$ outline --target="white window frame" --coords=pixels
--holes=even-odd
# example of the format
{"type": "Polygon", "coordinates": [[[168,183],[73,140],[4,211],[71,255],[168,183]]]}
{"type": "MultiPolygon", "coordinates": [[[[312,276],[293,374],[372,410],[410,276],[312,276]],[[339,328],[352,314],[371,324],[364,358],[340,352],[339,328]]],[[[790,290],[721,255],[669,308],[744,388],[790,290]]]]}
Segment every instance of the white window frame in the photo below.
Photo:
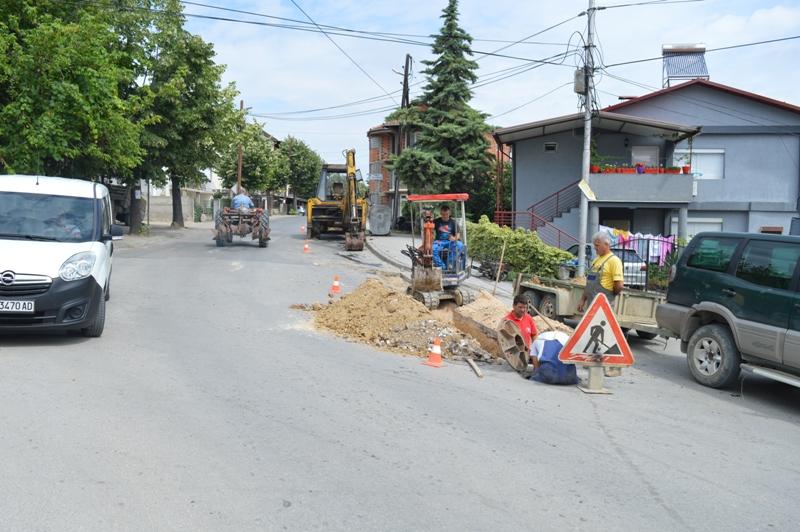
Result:
{"type": "Polygon", "coordinates": [[[710,177],[695,173],[694,176],[695,180],[720,180],[725,179],[725,149],[709,148],[702,149],[675,149],[673,153],[673,165],[678,166],[689,165],[689,157],[690,152],[692,155],[701,154],[715,154],[722,155],[722,174],[719,176],[710,177]]]}

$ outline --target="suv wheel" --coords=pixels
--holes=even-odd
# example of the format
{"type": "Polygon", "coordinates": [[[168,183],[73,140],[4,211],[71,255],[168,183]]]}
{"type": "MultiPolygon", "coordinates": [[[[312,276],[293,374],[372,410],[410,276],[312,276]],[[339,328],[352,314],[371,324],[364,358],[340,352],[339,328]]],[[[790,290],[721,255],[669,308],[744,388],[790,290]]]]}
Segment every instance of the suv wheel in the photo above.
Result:
{"type": "Polygon", "coordinates": [[[730,331],[726,326],[718,324],[709,324],[697,329],[689,339],[687,351],[687,362],[692,376],[701,384],[714,388],[722,388],[732,385],[739,378],[741,357],[730,331]]]}

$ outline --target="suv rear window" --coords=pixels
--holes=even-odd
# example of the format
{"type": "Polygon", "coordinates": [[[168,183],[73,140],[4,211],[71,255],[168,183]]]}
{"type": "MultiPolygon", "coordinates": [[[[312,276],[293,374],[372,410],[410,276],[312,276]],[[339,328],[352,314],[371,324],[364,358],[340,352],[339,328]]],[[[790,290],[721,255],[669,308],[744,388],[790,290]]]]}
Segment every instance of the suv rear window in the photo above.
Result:
{"type": "Polygon", "coordinates": [[[737,277],[756,284],[772,288],[785,289],[789,288],[800,254],[800,245],[782,242],[760,241],[752,241],[747,244],[743,252],[737,268],[737,277]]]}
{"type": "Polygon", "coordinates": [[[693,250],[687,261],[687,266],[714,271],[727,271],[732,257],[741,240],[737,238],[717,237],[703,237],[693,250]]]}

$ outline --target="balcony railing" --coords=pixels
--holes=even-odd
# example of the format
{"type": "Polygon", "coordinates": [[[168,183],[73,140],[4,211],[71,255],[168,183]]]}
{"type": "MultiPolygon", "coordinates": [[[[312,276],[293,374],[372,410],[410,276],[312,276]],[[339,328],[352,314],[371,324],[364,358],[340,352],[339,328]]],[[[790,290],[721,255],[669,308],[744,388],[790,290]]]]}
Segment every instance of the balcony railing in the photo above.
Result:
{"type": "Polygon", "coordinates": [[[514,228],[524,228],[536,232],[543,242],[549,245],[564,249],[577,243],[577,238],[562,230],[553,224],[529,211],[495,211],[494,222],[499,225],[514,228]]]}

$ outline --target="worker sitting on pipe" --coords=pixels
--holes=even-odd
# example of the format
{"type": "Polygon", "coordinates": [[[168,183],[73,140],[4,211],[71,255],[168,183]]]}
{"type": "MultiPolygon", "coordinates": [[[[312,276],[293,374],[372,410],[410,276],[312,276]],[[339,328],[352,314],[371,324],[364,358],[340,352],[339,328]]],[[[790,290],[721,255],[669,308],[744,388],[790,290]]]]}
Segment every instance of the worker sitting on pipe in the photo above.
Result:
{"type": "Polygon", "coordinates": [[[466,263],[466,259],[464,252],[464,244],[459,240],[460,236],[458,232],[455,220],[451,219],[450,214],[450,207],[446,204],[442,204],[439,209],[440,213],[440,217],[434,220],[434,225],[435,239],[433,243],[433,258],[435,266],[445,268],[442,258],[442,251],[448,248],[447,268],[455,271],[457,263],[463,269],[466,263]]]}

